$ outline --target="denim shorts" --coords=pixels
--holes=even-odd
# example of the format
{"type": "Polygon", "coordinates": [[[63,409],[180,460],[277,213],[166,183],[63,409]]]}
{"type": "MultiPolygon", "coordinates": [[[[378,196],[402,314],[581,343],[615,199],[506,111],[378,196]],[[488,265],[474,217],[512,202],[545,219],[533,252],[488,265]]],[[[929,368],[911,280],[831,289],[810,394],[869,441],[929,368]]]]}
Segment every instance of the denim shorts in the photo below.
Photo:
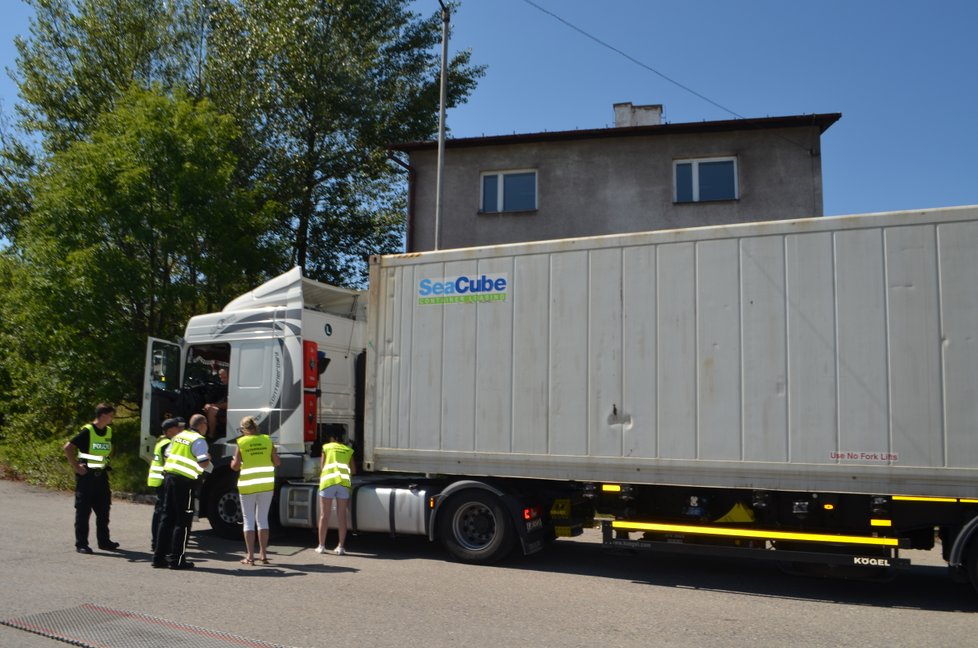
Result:
{"type": "Polygon", "coordinates": [[[338,484],[334,484],[319,492],[319,497],[330,499],[337,499],[346,500],[350,499],[350,489],[344,485],[338,484]]]}

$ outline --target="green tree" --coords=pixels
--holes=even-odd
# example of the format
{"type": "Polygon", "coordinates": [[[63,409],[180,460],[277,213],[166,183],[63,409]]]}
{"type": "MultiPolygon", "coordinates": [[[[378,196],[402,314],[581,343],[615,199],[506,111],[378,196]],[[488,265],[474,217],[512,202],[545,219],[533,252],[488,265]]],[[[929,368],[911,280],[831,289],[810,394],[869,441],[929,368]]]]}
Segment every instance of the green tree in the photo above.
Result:
{"type": "MultiPolygon", "coordinates": [[[[270,188],[272,199],[284,206],[289,217],[278,224],[276,234],[290,246],[289,264],[299,264],[307,275],[334,283],[363,284],[368,254],[395,250],[400,246],[404,211],[404,184],[398,170],[387,160],[387,145],[431,137],[437,127],[441,19],[437,13],[424,20],[408,10],[408,0],[225,0],[214,1],[204,82],[206,92],[225,113],[236,115],[242,130],[243,171],[255,184],[270,188]]],[[[449,106],[465,100],[484,69],[471,65],[468,51],[451,60],[449,106]]]]}
{"type": "Polygon", "coordinates": [[[147,88],[154,83],[169,89],[188,83],[200,67],[201,48],[193,46],[199,39],[199,19],[205,0],[26,0],[34,9],[29,38],[16,38],[18,85],[23,102],[18,107],[24,129],[38,137],[49,152],[61,151],[90,132],[102,114],[112,109],[114,102],[134,84],[147,88]]]}
{"type": "Polygon", "coordinates": [[[30,210],[29,178],[34,168],[34,158],[29,149],[12,134],[10,125],[4,115],[0,115],[0,238],[15,240],[20,221],[30,210]]]}
{"type": "Polygon", "coordinates": [[[214,309],[260,278],[276,252],[267,235],[271,217],[257,208],[233,182],[236,161],[229,147],[237,135],[232,119],[218,114],[210,103],[134,87],[96,122],[89,140],[76,142],[55,156],[33,182],[34,208],[22,225],[17,246],[20,263],[8,295],[18,306],[3,323],[9,341],[18,340],[17,352],[5,361],[13,386],[11,397],[18,427],[68,425],[98,400],[138,402],[146,336],[175,336],[190,313],[214,309]]]}
{"type": "Polygon", "coordinates": [[[208,0],[19,0],[31,5],[34,11],[29,36],[16,38],[17,57],[15,78],[22,101],[15,106],[19,128],[28,137],[17,139],[5,117],[0,122],[0,234],[15,243],[19,222],[31,208],[30,176],[48,161],[50,153],[62,151],[76,141],[86,138],[103,113],[110,111],[118,99],[133,84],[147,89],[153,82],[169,90],[182,87],[195,89],[194,97],[199,97],[208,0]]]}
{"type": "MultiPolygon", "coordinates": [[[[0,301],[5,304],[10,304],[9,297],[11,290],[15,259],[11,254],[0,253],[0,301]]],[[[0,360],[0,394],[9,394],[13,387],[9,371],[5,363],[0,360]]],[[[5,327],[4,323],[7,317],[4,309],[0,309],[0,344],[6,344],[10,340],[4,336],[5,327]]],[[[0,439],[2,439],[2,430],[8,416],[8,412],[0,397],[0,439]]]]}
{"type": "MultiPolygon", "coordinates": [[[[423,18],[408,10],[409,0],[28,0],[36,10],[30,37],[17,40],[21,126],[40,139],[46,152],[61,152],[73,142],[86,138],[101,114],[109,110],[131,83],[145,88],[156,82],[169,91],[182,86],[195,98],[209,97],[221,111],[235,117],[240,136],[231,147],[239,160],[235,181],[250,191],[258,203],[279,206],[280,218],[270,232],[281,241],[284,255],[270,272],[298,263],[308,275],[338,284],[363,284],[367,255],[399,249],[405,210],[403,175],[385,157],[391,143],[431,138],[437,127],[440,13],[423,18]]],[[[471,64],[468,51],[451,60],[448,106],[465,101],[484,69],[471,64]]],[[[2,220],[8,230],[15,229],[20,212],[10,209],[2,220]]],[[[12,199],[25,197],[9,191],[12,199]]]]}
{"type": "MultiPolygon", "coordinates": [[[[431,138],[437,125],[440,18],[436,12],[426,19],[408,11],[409,0],[27,0],[36,10],[29,36],[18,40],[17,80],[22,102],[17,108],[23,141],[0,127],[0,234],[11,241],[0,269],[0,295],[10,306],[0,318],[0,412],[8,413],[4,434],[59,434],[90,414],[90,405],[100,400],[138,400],[145,335],[172,337],[190,314],[218,309],[230,297],[294,263],[309,276],[340,284],[363,284],[367,255],[399,248],[404,210],[404,178],[385,156],[390,143],[431,138]]],[[[483,72],[464,52],[451,60],[449,106],[464,101],[483,72]]]]}

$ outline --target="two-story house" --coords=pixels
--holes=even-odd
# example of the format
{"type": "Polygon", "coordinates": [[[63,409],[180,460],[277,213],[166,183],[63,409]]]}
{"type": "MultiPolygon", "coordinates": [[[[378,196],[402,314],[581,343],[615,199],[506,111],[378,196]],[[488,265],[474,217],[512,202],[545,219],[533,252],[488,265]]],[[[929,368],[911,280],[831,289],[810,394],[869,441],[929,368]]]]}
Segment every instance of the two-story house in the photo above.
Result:
{"type": "MultiPolygon", "coordinates": [[[[661,123],[661,106],[638,106],[615,104],[615,127],[446,140],[442,206],[437,243],[439,249],[697,226],[822,216],[821,134],[842,116],[838,113],[687,123],[661,123]]],[[[396,144],[391,151],[408,153],[410,174],[407,252],[435,249],[437,141],[396,144]]]]}

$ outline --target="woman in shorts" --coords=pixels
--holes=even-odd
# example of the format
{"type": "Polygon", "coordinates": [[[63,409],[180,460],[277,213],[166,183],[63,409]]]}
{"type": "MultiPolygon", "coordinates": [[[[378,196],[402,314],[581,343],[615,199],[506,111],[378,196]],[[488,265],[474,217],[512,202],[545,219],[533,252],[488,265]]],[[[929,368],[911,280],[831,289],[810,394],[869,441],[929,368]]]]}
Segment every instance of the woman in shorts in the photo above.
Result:
{"type": "Polygon", "coordinates": [[[351,476],[355,473],[352,448],[342,443],[343,435],[339,426],[328,426],[327,441],[322,447],[321,468],[319,491],[320,514],[318,529],[318,545],[315,552],[322,554],[327,551],[325,545],[331,508],[335,499],[337,513],[338,543],[333,553],[337,555],[345,554],[345,542],[347,531],[347,510],[352,488],[351,476]]]}

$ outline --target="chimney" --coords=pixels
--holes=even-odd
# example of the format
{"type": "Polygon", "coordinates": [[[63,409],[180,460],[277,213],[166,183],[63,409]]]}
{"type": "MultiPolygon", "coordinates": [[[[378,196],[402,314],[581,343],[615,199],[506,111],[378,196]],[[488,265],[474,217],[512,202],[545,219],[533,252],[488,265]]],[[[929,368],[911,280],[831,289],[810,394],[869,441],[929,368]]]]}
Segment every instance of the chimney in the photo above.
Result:
{"type": "Polygon", "coordinates": [[[631,102],[624,103],[617,103],[613,105],[615,116],[615,128],[626,127],[658,125],[662,124],[662,104],[655,105],[633,106],[631,102]]]}

